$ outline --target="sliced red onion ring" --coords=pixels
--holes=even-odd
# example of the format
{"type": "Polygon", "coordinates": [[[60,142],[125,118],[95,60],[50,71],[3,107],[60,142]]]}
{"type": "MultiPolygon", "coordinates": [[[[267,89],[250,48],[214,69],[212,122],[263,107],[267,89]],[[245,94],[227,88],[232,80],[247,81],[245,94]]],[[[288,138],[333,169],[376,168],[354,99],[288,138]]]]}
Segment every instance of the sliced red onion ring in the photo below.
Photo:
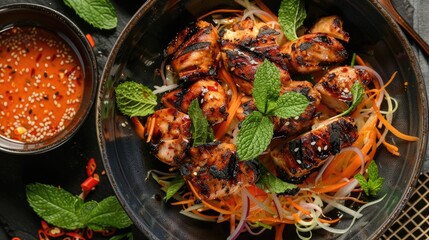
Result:
{"type": "MultiPolygon", "coordinates": [[[[382,78],[376,71],[371,68],[366,66],[356,65],[353,67],[358,70],[365,70],[373,75],[377,79],[379,83],[381,88],[385,87],[384,86],[384,83],[382,78]]],[[[376,105],[380,108],[382,102],[384,98],[384,91],[380,91],[380,97],[377,101],[376,105]]]]}
{"type": "Polygon", "coordinates": [[[228,240],[236,240],[242,231],[246,223],[245,221],[249,214],[249,210],[250,200],[246,191],[241,190],[242,203],[242,208],[241,217],[239,222],[235,229],[227,239],[228,240]]]}

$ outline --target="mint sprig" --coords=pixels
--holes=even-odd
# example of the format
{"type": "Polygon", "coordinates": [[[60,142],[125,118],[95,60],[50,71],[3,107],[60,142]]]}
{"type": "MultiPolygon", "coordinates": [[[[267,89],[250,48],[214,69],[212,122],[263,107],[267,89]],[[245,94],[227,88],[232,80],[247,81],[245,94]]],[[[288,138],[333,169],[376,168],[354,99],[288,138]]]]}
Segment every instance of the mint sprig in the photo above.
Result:
{"type": "Polygon", "coordinates": [[[304,95],[293,92],[287,92],[280,96],[281,85],[280,78],[280,73],[276,66],[267,60],[263,60],[265,61],[259,66],[255,75],[254,86],[252,94],[257,110],[253,112],[243,121],[237,137],[237,154],[241,160],[249,160],[258,157],[262,152],[266,150],[272,138],[274,130],[274,125],[271,119],[272,115],[285,118],[294,117],[301,115],[308,105],[309,101],[304,95]]]}
{"type": "Polygon", "coordinates": [[[112,29],[116,28],[117,24],[117,17],[115,9],[109,0],[64,0],[65,4],[75,10],[76,14],[80,16],[84,20],[93,26],[100,29],[112,29]]]}
{"type": "Polygon", "coordinates": [[[292,41],[298,38],[297,34],[296,32],[298,28],[302,26],[307,16],[305,8],[304,1],[302,0],[282,0],[278,13],[278,17],[280,25],[284,33],[288,40],[292,41]]]}
{"type": "Polygon", "coordinates": [[[368,179],[365,179],[365,178],[362,174],[358,173],[355,177],[355,178],[359,183],[367,196],[376,196],[377,194],[381,189],[384,182],[384,178],[380,177],[379,174],[378,168],[375,162],[376,161],[371,161],[371,162],[368,167],[367,172],[368,170],[368,179]]]}
{"type": "Polygon", "coordinates": [[[214,139],[213,132],[199,105],[199,103],[198,99],[194,99],[190,104],[188,111],[188,113],[190,117],[192,125],[191,131],[193,138],[193,146],[198,146],[196,145],[204,144],[213,140],[214,139]]]}
{"type": "Polygon", "coordinates": [[[115,196],[111,196],[106,198],[100,202],[92,201],[85,202],[77,196],[75,196],[63,189],[45,184],[35,183],[26,186],[26,192],[27,200],[29,204],[37,214],[47,222],[58,227],[71,230],[88,227],[93,230],[102,230],[109,227],[120,228],[124,228],[130,226],[132,222],[119,203],[115,196]]]}
{"type": "Polygon", "coordinates": [[[125,115],[132,117],[136,116],[143,117],[154,113],[155,106],[158,104],[156,95],[147,87],[142,84],[135,82],[131,81],[127,81],[118,85],[115,89],[116,99],[116,103],[120,111],[125,115]]]}

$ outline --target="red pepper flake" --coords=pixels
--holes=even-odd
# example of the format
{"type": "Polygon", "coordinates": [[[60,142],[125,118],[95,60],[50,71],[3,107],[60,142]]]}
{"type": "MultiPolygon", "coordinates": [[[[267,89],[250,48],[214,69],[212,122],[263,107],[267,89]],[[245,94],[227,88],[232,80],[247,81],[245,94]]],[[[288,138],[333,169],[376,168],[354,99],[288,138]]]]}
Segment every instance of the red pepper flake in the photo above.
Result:
{"type": "Polygon", "coordinates": [[[96,178],[91,176],[87,178],[81,185],[82,190],[85,192],[91,191],[94,187],[98,185],[100,181],[96,178]]]}
{"type": "Polygon", "coordinates": [[[92,48],[96,47],[95,46],[95,42],[92,36],[93,35],[87,34],[86,33],[86,37],[92,48]]]}
{"type": "Polygon", "coordinates": [[[94,174],[96,167],[96,163],[94,158],[90,158],[88,161],[86,168],[86,172],[88,177],[94,176],[92,175],[94,174]]]}
{"type": "Polygon", "coordinates": [[[81,234],[74,232],[67,232],[66,235],[74,238],[72,239],[74,240],[85,240],[85,239],[81,234]]]}
{"type": "Polygon", "coordinates": [[[36,58],[36,62],[39,62],[40,58],[41,60],[42,54],[43,53],[39,53],[36,58]]]}

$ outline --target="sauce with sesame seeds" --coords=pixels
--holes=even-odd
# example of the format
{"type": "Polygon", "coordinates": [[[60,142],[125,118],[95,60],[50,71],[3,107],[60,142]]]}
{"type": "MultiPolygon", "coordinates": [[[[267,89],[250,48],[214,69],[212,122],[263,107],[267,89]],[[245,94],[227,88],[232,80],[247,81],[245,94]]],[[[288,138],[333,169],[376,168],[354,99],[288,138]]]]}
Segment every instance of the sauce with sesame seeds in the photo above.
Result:
{"type": "Polygon", "coordinates": [[[68,44],[56,34],[39,27],[13,27],[0,32],[0,135],[15,140],[32,143],[39,142],[52,137],[63,130],[70,122],[78,111],[83,95],[83,74],[81,64],[76,54],[68,44]]]}

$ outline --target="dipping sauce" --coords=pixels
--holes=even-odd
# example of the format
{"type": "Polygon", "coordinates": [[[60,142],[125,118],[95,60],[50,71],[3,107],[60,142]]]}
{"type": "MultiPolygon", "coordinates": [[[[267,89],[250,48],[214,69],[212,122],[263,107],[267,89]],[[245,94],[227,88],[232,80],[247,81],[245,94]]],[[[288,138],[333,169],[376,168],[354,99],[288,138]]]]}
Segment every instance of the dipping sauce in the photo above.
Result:
{"type": "Polygon", "coordinates": [[[76,54],[64,40],[54,33],[38,27],[14,27],[0,32],[0,135],[12,139],[29,143],[36,143],[52,137],[64,130],[76,114],[81,103],[84,88],[82,66],[76,54]]]}

